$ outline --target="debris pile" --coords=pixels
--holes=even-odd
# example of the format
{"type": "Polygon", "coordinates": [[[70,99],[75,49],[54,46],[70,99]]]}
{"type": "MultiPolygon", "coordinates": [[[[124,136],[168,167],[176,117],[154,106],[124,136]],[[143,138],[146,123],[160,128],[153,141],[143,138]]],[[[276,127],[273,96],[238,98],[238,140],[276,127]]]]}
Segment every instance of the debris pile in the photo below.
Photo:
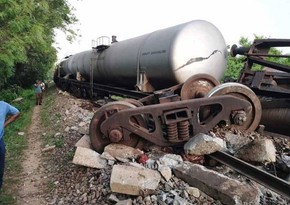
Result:
{"type": "MultiPolygon", "coordinates": [[[[240,175],[236,172],[225,166],[218,164],[214,167],[205,166],[207,161],[203,156],[219,150],[224,150],[244,160],[262,164],[270,170],[274,169],[270,165],[279,166],[288,179],[290,171],[289,156],[283,153],[289,153],[290,142],[283,140],[283,143],[255,134],[247,134],[219,128],[208,135],[199,134],[187,142],[184,147],[184,152],[174,153],[169,149],[165,150],[154,145],[144,151],[118,144],[111,144],[105,147],[104,153],[97,153],[91,147],[88,132],[89,123],[94,113],[93,105],[85,101],[69,96],[58,96],[54,108],[54,113],[60,114],[58,123],[60,127],[54,137],[54,142],[64,141],[63,146],[56,146],[50,156],[51,160],[46,164],[48,177],[51,181],[52,191],[45,197],[50,204],[80,204],[155,205],[163,205],[167,204],[180,205],[202,204],[206,205],[237,204],[290,204],[287,200],[279,195],[240,175]]],[[[46,147],[55,146],[51,144],[46,147]]]]}

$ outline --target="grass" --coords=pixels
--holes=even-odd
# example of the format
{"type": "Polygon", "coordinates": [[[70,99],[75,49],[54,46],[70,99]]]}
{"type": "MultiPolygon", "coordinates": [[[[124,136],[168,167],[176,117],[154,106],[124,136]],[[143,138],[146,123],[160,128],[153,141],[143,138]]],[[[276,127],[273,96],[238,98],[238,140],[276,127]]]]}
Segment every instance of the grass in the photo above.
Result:
{"type": "Polygon", "coordinates": [[[76,150],[72,149],[68,151],[66,155],[68,161],[72,161],[74,157],[75,153],[75,151],[76,150]]]}
{"type": "Polygon", "coordinates": [[[50,146],[54,145],[58,148],[59,148],[63,147],[64,141],[63,136],[59,135],[60,136],[54,136],[55,132],[55,131],[60,129],[60,123],[55,123],[57,122],[61,119],[61,115],[58,113],[53,113],[53,109],[56,97],[57,97],[57,93],[55,91],[55,87],[47,89],[46,94],[46,98],[44,99],[44,103],[41,110],[40,115],[42,123],[42,125],[45,129],[47,135],[43,136],[43,141],[45,145],[49,145],[50,146]]]}
{"type": "Polygon", "coordinates": [[[60,137],[55,138],[54,142],[53,142],[56,147],[58,148],[62,148],[64,145],[64,139],[61,135],[60,137]]]}
{"type": "MultiPolygon", "coordinates": [[[[33,89],[31,90],[22,90],[21,94],[10,96],[12,95],[5,96],[1,94],[6,92],[0,92],[0,98],[10,103],[19,109],[21,113],[20,118],[19,118],[5,129],[5,135],[4,139],[6,144],[6,160],[4,176],[4,185],[0,193],[0,204],[11,205],[17,205],[18,188],[21,184],[20,174],[22,170],[22,163],[24,159],[23,154],[25,149],[27,149],[28,143],[26,136],[30,125],[35,104],[35,98],[33,89]],[[10,102],[17,97],[23,97],[22,101],[15,103],[10,102]],[[20,132],[25,132],[24,136],[17,135],[20,132]]],[[[43,131],[46,132],[42,137],[43,146],[50,146],[54,145],[58,148],[64,147],[64,139],[62,135],[55,136],[55,132],[60,129],[61,123],[56,123],[61,119],[61,115],[54,112],[54,104],[57,97],[57,93],[54,86],[51,88],[47,89],[44,95],[43,103],[41,107],[40,116],[43,131]]],[[[48,179],[47,186],[47,191],[50,192],[54,186],[53,182],[48,179]]],[[[74,152],[68,152],[66,158],[72,159],[74,152]]]]}
{"type": "MultiPolygon", "coordinates": [[[[23,155],[24,151],[27,147],[28,142],[26,138],[31,121],[34,105],[35,107],[35,101],[34,90],[32,89],[30,90],[19,90],[17,96],[14,92],[13,95],[7,95],[7,92],[3,91],[0,92],[0,98],[10,103],[19,109],[21,113],[20,117],[14,122],[8,126],[5,130],[5,134],[4,138],[6,146],[5,173],[4,171],[4,183],[1,191],[0,192],[0,204],[15,205],[17,204],[17,188],[21,183],[21,179],[19,175],[22,170],[23,155]],[[12,100],[19,97],[23,98],[21,101],[13,103],[12,100]],[[17,135],[19,132],[23,132],[26,134],[23,136],[17,135]]],[[[55,87],[51,87],[53,88],[48,89],[44,95],[43,106],[42,104],[40,115],[42,126],[49,129],[44,130],[51,130],[51,133],[46,134],[43,138],[43,143],[51,145],[62,146],[64,140],[55,138],[52,133],[58,129],[58,124],[53,120],[59,120],[60,116],[54,115],[52,115],[51,107],[53,106],[56,96],[55,87]],[[53,116],[57,116],[56,117],[52,119],[53,116]]],[[[48,190],[51,185],[48,184],[48,190]]]]}

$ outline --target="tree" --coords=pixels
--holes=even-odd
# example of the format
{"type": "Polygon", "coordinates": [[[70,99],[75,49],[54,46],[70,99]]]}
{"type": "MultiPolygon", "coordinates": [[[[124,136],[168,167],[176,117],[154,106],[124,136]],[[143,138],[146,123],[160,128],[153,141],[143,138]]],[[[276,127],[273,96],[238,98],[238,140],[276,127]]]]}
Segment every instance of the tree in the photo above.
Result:
{"type": "Polygon", "coordinates": [[[71,38],[75,35],[74,31],[70,30],[69,26],[77,21],[76,17],[72,14],[73,8],[64,0],[0,0],[1,11],[0,12],[0,88],[9,82],[6,80],[10,77],[9,83],[15,83],[24,86],[30,85],[38,78],[44,79],[56,60],[56,51],[53,45],[55,34],[55,29],[60,29],[67,33],[71,38]]]}
{"type": "MultiPolygon", "coordinates": [[[[225,79],[229,79],[228,78],[235,80],[237,79],[244,65],[244,62],[246,58],[245,56],[239,56],[233,57],[229,55],[228,58],[227,68],[225,74],[225,79]]],[[[266,59],[273,62],[290,65],[290,59],[288,58],[281,58],[271,57],[267,57],[266,59]]],[[[252,45],[252,41],[251,43],[248,38],[242,37],[241,38],[239,41],[239,45],[245,47],[249,47],[252,45]]],[[[269,53],[269,54],[280,55],[282,54],[282,51],[277,49],[278,48],[270,48],[269,53]]],[[[252,70],[262,70],[263,68],[263,66],[254,64],[256,65],[253,65],[252,70]]],[[[254,39],[267,39],[265,38],[267,37],[254,35],[254,39]]]]}

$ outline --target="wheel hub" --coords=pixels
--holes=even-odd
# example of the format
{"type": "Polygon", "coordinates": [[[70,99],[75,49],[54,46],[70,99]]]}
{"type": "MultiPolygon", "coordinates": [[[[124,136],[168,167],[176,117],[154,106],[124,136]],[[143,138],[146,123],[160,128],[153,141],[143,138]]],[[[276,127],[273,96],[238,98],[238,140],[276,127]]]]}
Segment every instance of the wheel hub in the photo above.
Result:
{"type": "Polygon", "coordinates": [[[232,126],[237,128],[238,129],[251,132],[255,130],[258,126],[260,122],[262,114],[262,110],[260,101],[259,99],[251,89],[244,85],[239,83],[235,83],[231,82],[232,83],[225,83],[217,86],[208,93],[207,96],[208,97],[227,95],[232,95],[247,101],[251,103],[252,107],[252,109],[248,110],[244,110],[234,111],[231,116],[232,122],[233,122],[232,126]]]}
{"type": "Polygon", "coordinates": [[[234,111],[232,114],[232,118],[234,122],[234,124],[242,126],[247,120],[246,112],[244,111],[234,111]]]}
{"type": "Polygon", "coordinates": [[[121,141],[121,140],[123,137],[123,135],[121,131],[117,129],[112,129],[114,130],[111,130],[109,134],[109,138],[111,142],[116,142],[114,143],[121,141]]]}
{"type": "MultiPolygon", "coordinates": [[[[101,131],[101,126],[103,122],[111,116],[125,109],[135,108],[136,106],[128,102],[122,101],[112,102],[105,105],[98,109],[94,115],[91,121],[89,130],[91,142],[93,147],[97,152],[102,153],[105,147],[106,146],[111,143],[118,143],[123,144],[128,146],[141,148],[144,144],[144,139],[134,134],[130,134],[128,137],[124,137],[122,130],[122,128],[117,127],[113,124],[110,130],[106,130],[103,134],[101,131]]],[[[133,117],[132,121],[137,124],[144,127],[146,126],[143,116],[136,116],[138,117],[133,117]]]]}

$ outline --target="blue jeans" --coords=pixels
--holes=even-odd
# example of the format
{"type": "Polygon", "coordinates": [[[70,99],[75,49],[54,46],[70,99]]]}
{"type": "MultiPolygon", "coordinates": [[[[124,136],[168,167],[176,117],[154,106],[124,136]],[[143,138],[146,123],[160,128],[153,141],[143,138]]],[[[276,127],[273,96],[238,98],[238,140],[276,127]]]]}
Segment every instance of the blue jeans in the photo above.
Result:
{"type": "Polygon", "coordinates": [[[5,144],[3,138],[0,141],[0,189],[2,188],[3,178],[4,171],[5,157],[5,144]]]}

